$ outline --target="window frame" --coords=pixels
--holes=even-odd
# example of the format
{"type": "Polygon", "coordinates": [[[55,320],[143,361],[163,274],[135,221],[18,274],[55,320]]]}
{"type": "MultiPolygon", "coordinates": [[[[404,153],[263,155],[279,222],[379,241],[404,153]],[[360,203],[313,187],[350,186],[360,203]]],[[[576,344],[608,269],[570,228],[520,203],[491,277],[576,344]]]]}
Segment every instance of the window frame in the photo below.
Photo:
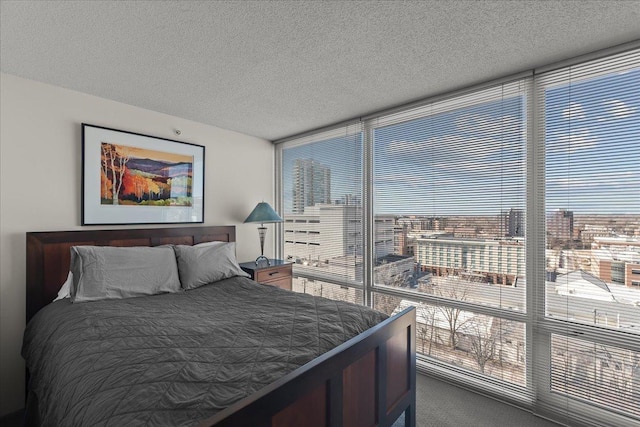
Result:
{"type": "MultiPolygon", "coordinates": [[[[577,420],[586,425],[605,424],[625,426],[634,425],[638,420],[613,410],[609,410],[575,396],[566,395],[552,390],[552,341],[554,336],[572,338],[634,351],[640,351],[640,333],[635,334],[610,328],[551,317],[546,314],[546,284],[538,288],[533,300],[534,316],[532,320],[533,367],[533,384],[537,399],[536,407],[539,413],[557,417],[560,413],[557,408],[566,408],[570,420],[577,420]]],[[[534,168],[532,179],[532,207],[536,208],[531,231],[533,250],[538,257],[532,273],[537,279],[536,283],[545,283],[546,269],[546,220],[545,143],[545,88],[557,87],[568,82],[566,78],[558,82],[557,74],[571,74],[571,68],[565,66],[536,73],[533,82],[534,116],[532,149],[534,168]]],[[[586,75],[577,81],[620,71],[608,69],[592,74],[588,72],[590,61],[584,61],[573,64],[578,69],[587,68],[586,75]]],[[[598,58],[593,58],[594,62],[615,63],[615,53],[598,58]]]]}
{"type": "MultiPolygon", "coordinates": [[[[462,107],[474,107],[484,102],[499,101],[502,97],[502,85],[520,84],[524,86],[521,90],[521,95],[526,96],[523,111],[524,117],[525,183],[524,190],[526,194],[528,180],[529,160],[530,122],[527,118],[531,108],[531,76],[527,74],[519,74],[511,79],[507,78],[481,85],[468,90],[453,93],[446,97],[439,97],[424,104],[436,104],[436,108],[430,108],[429,114],[423,115],[415,112],[420,106],[409,111],[399,111],[381,122],[376,118],[365,121],[364,126],[370,137],[364,141],[368,144],[369,156],[367,160],[369,165],[369,175],[367,181],[372,189],[374,178],[374,129],[386,127],[424,117],[458,110],[462,107]]],[[[525,358],[524,386],[485,375],[471,370],[458,368],[434,358],[429,358],[418,353],[418,370],[463,383],[486,393],[487,386],[493,390],[493,394],[512,401],[522,406],[532,407],[534,400],[527,386],[531,381],[528,354],[525,358]]],[[[371,261],[367,266],[370,273],[370,281],[365,283],[367,293],[372,293],[394,296],[418,303],[424,303],[434,306],[452,308],[507,321],[525,324],[525,343],[531,342],[529,327],[532,311],[526,301],[525,312],[464,301],[459,301],[436,295],[409,291],[402,288],[388,287],[374,283],[374,258],[370,257],[371,261]]],[[[371,222],[376,218],[371,205],[371,211],[367,212],[371,222]]],[[[524,194],[524,208],[527,209],[527,195],[524,194]]],[[[526,239],[525,241],[525,269],[526,265],[526,239]]],[[[370,200],[373,206],[373,190],[370,200]]],[[[525,352],[529,349],[531,345],[526,345],[525,352]]],[[[371,295],[369,300],[373,302],[371,295]]]]}
{"type": "MultiPolygon", "coordinates": [[[[373,306],[373,293],[378,293],[436,305],[448,306],[525,324],[526,387],[520,387],[418,356],[418,370],[462,383],[473,389],[511,402],[545,416],[568,422],[581,422],[589,426],[604,422],[623,426],[635,423],[636,419],[551,391],[551,348],[553,335],[577,338],[637,351],[640,347],[640,335],[593,325],[581,324],[546,316],[546,267],[545,157],[544,112],[544,99],[538,88],[544,84],[544,74],[569,66],[597,59],[606,60],[609,56],[640,48],[638,41],[547,66],[527,72],[422,100],[418,102],[376,113],[357,119],[363,125],[363,157],[362,230],[364,250],[363,283],[348,283],[337,279],[333,283],[363,290],[363,305],[373,306]],[[378,117],[390,114],[402,114],[410,109],[436,101],[452,98],[502,83],[530,77],[527,82],[526,131],[525,235],[526,279],[526,314],[460,301],[453,301],[433,295],[419,294],[401,289],[391,289],[374,284],[374,238],[375,220],[373,208],[373,131],[378,117]]],[[[295,136],[277,142],[275,147],[276,203],[282,213],[283,206],[282,151],[295,136]]],[[[278,224],[278,237],[276,241],[276,253],[282,256],[284,237],[282,224],[278,224]]],[[[343,126],[348,121],[331,128],[343,126]]]]}

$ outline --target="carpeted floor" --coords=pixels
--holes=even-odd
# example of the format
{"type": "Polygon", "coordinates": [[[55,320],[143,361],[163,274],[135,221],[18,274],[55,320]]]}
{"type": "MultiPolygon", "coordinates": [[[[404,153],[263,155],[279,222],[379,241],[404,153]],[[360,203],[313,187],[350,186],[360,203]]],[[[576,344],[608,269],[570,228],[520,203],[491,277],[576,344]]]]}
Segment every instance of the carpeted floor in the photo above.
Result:
{"type": "MultiPolygon", "coordinates": [[[[514,426],[523,427],[558,427],[559,425],[520,409],[424,375],[418,374],[416,383],[417,387],[417,400],[416,421],[417,427],[510,427],[514,426]]],[[[392,427],[404,427],[404,416],[403,415],[392,427]]]]}

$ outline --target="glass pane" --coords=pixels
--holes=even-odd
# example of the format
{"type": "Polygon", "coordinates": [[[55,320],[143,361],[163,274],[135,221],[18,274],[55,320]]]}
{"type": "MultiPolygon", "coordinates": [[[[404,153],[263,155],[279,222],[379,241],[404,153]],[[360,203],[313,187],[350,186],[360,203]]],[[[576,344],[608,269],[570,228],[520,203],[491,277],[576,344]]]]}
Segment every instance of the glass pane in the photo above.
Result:
{"type": "Polygon", "coordinates": [[[595,404],[610,409],[640,417],[640,369],[639,365],[640,355],[639,351],[634,351],[608,345],[599,344],[574,338],[552,335],[552,391],[595,404]]]}
{"type": "Polygon", "coordinates": [[[321,275],[348,281],[362,282],[363,271],[362,252],[362,133],[356,133],[309,143],[283,150],[283,154],[284,248],[284,258],[294,262],[293,275],[321,275]]]}
{"type": "Polygon", "coordinates": [[[292,291],[328,298],[335,300],[344,301],[359,304],[363,304],[363,291],[360,289],[326,282],[319,280],[308,279],[303,277],[293,277],[292,291]]]}
{"type": "Polygon", "coordinates": [[[411,115],[409,120],[389,124],[385,123],[374,129],[374,200],[376,255],[374,278],[376,285],[408,288],[412,291],[439,295],[447,298],[525,312],[525,233],[526,101],[523,82],[482,91],[425,107],[411,115]]]}
{"type": "Polygon", "coordinates": [[[640,67],[618,72],[614,70],[586,78],[570,80],[544,88],[546,191],[546,275],[547,316],[581,323],[640,332],[640,177],[640,67]]]}
{"type": "Polygon", "coordinates": [[[481,315],[451,307],[429,305],[374,292],[374,308],[391,315],[411,306],[416,306],[416,352],[451,365],[522,386],[526,385],[526,369],[525,324],[489,316],[481,315]]]}

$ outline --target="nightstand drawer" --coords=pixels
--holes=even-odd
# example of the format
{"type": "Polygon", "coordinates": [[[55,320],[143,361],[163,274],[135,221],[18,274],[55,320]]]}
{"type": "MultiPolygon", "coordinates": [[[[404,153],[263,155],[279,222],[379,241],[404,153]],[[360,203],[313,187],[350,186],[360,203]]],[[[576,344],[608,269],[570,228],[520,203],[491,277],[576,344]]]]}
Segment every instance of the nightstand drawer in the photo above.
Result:
{"type": "Polygon", "coordinates": [[[292,263],[276,259],[271,259],[271,265],[267,265],[266,263],[257,264],[254,262],[248,262],[240,263],[240,267],[246,272],[249,273],[252,279],[259,283],[275,286],[287,290],[292,290],[292,263]]]}
{"type": "Polygon", "coordinates": [[[282,279],[290,279],[292,275],[292,268],[290,264],[283,266],[276,266],[271,268],[267,268],[261,269],[256,272],[256,276],[254,280],[261,283],[270,283],[270,282],[282,279]]]}

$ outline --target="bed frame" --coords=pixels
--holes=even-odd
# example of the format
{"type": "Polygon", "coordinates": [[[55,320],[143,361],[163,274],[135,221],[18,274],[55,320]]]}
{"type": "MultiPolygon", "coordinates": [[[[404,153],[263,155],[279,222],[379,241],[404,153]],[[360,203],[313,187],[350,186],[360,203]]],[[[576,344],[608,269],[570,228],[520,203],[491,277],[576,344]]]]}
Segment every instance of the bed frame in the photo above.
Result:
{"type": "MultiPolygon", "coordinates": [[[[280,379],[202,422],[199,426],[239,426],[272,427],[301,426],[312,427],[391,426],[404,412],[404,427],[415,427],[415,387],[416,372],[415,357],[415,308],[410,308],[392,317],[306,364],[280,379]]],[[[53,300],[68,274],[70,258],[70,247],[78,245],[119,246],[155,246],[165,244],[183,244],[190,245],[210,241],[235,242],[235,226],[204,226],[197,227],[64,231],[60,232],[27,232],[27,322],[41,308],[53,300]]]]}

